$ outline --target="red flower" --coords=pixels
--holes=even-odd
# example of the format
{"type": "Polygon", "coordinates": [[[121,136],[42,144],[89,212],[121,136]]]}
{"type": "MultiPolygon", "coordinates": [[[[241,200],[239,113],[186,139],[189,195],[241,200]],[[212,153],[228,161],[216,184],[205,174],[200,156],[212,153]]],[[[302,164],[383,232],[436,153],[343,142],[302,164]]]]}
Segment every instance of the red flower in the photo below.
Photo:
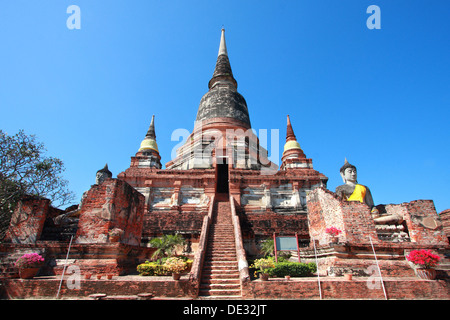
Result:
{"type": "Polygon", "coordinates": [[[433,254],[430,250],[426,250],[422,249],[423,250],[414,250],[409,253],[406,257],[406,259],[416,265],[426,268],[426,269],[433,268],[438,264],[441,259],[438,255],[433,254]]]}
{"type": "Polygon", "coordinates": [[[338,236],[342,231],[334,227],[328,227],[330,228],[326,228],[325,232],[333,236],[338,236]]]}

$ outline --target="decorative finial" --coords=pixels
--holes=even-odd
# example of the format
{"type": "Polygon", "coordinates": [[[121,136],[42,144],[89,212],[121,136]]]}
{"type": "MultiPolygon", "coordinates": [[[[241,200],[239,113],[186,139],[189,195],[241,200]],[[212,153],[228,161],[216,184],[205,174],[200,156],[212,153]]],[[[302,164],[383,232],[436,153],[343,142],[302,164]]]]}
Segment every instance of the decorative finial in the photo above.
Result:
{"type": "Polygon", "coordinates": [[[146,138],[149,138],[156,139],[155,126],[154,121],[155,117],[153,114],[152,117],[150,125],[146,135],[146,138]]]}
{"type": "Polygon", "coordinates": [[[286,141],[296,141],[296,137],[293,130],[290,119],[289,115],[287,115],[287,128],[286,141]]]}
{"type": "Polygon", "coordinates": [[[227,52],[227,51],[225,39],[225,30],[222,26],[221,34],[221,38],[220,43],[218,56],[223,55],[221,54],[228,55],[227,52]]]}

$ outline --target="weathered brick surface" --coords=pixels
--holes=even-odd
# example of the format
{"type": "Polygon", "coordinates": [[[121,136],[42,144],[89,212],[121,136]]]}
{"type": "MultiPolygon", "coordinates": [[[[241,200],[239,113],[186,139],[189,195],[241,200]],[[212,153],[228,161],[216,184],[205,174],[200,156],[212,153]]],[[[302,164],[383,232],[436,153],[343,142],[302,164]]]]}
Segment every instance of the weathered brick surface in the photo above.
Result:
{"type": "MultiPolygon", "coordinates": [[[[120,295],[136,295],[142,293],[151,293],[155,296],[160,297],[192,297],[196,296],[196,291],[192,287],[191,282],[184,276],[181,280],[177,281],[172,280],[171,277],[161,277],[157,280],[139,280],[115,278],[109,280],[104,277],[100,280],[89,280],[81,279],[79,283],[80,285],[79,289],[69,289],[65,279],[61,287],[60,298],[76,298],[89,299],[89,295],[99,293],[104,293],[109,296],[120,295]]],[[[41,297],[54,298],[58,291],[60,280],[56,278],[47,280],[33,279],[24,280],[20,279],[12,279],[4,280],[3,283],[7,297],[22,298],[37,298],[41,297]]]]}
{"type": "Polygon", "coordinates": [[[288,214],[276,213],[270,210],[262,212],[254,212],[240,213],[241,227],[245,237],[250,237],[256,235],[266,237],[272,237],[274,232],[280,235],[294,235],[296,231],[303,236],[308,236],[308,230],[306,214],[288,214]]]}
{"type": "Polygon", "coordinates": [[[406,208],[407,213],[404,217],[407,223],[411,239],[414,242],[424,244],[433,244],[448,245],[449,243],[447,238],[443,230],[442,224],[438,214],[437,213],[434,204],[432,200],[418,200],[407,203],[404,203],[400,205],[406,208]],[[435,220],[437,225],[436,228],[425,227],[423,222],[425,218],[430,218],[435,220]]]}
{"type": "Polygon", "coordinates": [[[77,243],[104,243],[109,242],[109,231],[116,227],[124,232],[120,238],[120,242],[133,245],[140,245],[143,223],[143,214],[145,197],[124,181],[115,179],[107,179],[100,185],[95,185],[91,188],[82,204],[79,223],[77,233],[75,239],[77,243]]]}
{"type": "MultiPolygon", "coordinates": [[[[421,200],[395,205],[381,205],[377,207],[389,214],[399,214],[406,222],[411,241],[397,243],[379,239],[368,206],[360,203],[343,201],[332,192],[322,188],[317,188],[307,196],[309,214],[308,215],[311,239],[316,240],[316,251],[319,263],[319,273],[330,275],[341,275],[348,272],[358,276],[365,276],[370,275],[376,265],[375,254],[377,255],[382,275],[387,276],[404,277],[415,276],[412,267],[404,258],[412,249],[429,249],[443,258],[445,250],[448,249],[448,241],[444,234],[432,201],[426,200],[421,200]],[[339,236],[339,245],[331,244],[330,237],[324,230],[333,226],[343,231],[339,236]],[[429,219],[427,223],[423,222],[425,218],[429,219]]],[[[301,258],[311,261],[315,261],[315,256],[312,248],[300,249],[301,258]]]]}
{"type": "Polygon", "coordinates": [[[166,233],[171,233],[182,232],[186,233],[199,234],[202,227],[203,219],[207,212],[180,212],[175,210],[162,212],[152,211],[145,214],[144,219],[143,237],[154,237],[166,233]]]}
{"type": "Polygon", "coordinates": [[[342,201],[332,192],[323,188],[317,188],[307,196],[308,208],[308,215],[311,238],[319,241],[319,244],[328,244],[330,241],[330,236],[324,231],[329,227],[335,227],[343,232],[339,236],[339,241],[353,244],[358,244],[369,243],[371,238],[373,243],[378,243],[379,241],[376,234],[375,225],[371,217],[369,208],[364,204],[353,202],[346,202],[342,201]]]}
{"type": "Polygon", "coordinates": [[[447,239],[450,239],[450,208],[439,213],[439,215],[443,224],[443,229],[447,239]]]}
{"type": "MultiPolygon", "coordinates": [[[[315,278],[309,278],[298,281],[286,281],[283,279],[270,279],[266,283],[258,280],[247,283],[243,288],[243,297],[250,299],[320,299],[318,280],[315,278]]],[[[388,299],[450,299],[449,289],[450,289],[449,283],[443,280],[428,281],[416,279],[384,279],[384,284],[388,299]]],[[[380,283],[378,287],[374,287],[375,283],[374,279],[362,279],[346,281],[342,278],[326,279],[322,278],[321,284],[322,299],[385,299],[384,293],[380,283]]]]}
{"type": "MultiPolygon", "coordinates": [[[[374,244],[388,243],[389,242],[379,240],[376,232],[375,225],[370,213],[370,209],[363,203],[342,201],[332,192],[323,188],[318,188],[311,192],[307,197],[308,205],[308,215],[311,236],[321,244],[325,244],[329,243],[330,238],[325,232],[325,228],[333,226],[343,231],[339,236],[340,242],[344,242],[350,244],[366,244],[370,242],[369,237],[374,244]]],[[[443,231],[443,228],[434,206],[433,201],[429,200],[417,200],[408,203],[384,205],[377,206],[385,210],[387,214],[399,214],[406,221],[411,241],[417,244],[436,245],[446,246],[449,244],[443,231]],[[436,220],[436,227],[432,228],[426,227],[423,222],[426,218],[436,220]]]]}
{"type": "Polygon", "coordinates": [[[26,197],[19,202],[13,214],[10,222],[10,226],[6,234],[5,241],[16,243],[34,243],[40,238],[50,206],[50,200],[41,198],[30,197],[26,197]]]}
{"type": "MultiPolygon", "coordinates": [[[[155,249],[151,248],[133,246],[120,243],[86,244],[80,244],[72,243],[67,266],[73,265],[77,267],[83,274],[88,271],[94,274],[107,274],[122,275],[135,271],[138,264],[150,258],[155,249]]],[[[14,267],[13,262],[24,253],[29,253],[33,252],[38,253],[45,258],[44,264],[40,269],[39,275],[57,275],[62,273],[66,261],[66,257],[69,247],[69,243],[46,241],[39,241],[34,244],[18,244],[6,243],[0,244],[0,259],[1,263],[9,261],[10,267],[14,267]]]]}

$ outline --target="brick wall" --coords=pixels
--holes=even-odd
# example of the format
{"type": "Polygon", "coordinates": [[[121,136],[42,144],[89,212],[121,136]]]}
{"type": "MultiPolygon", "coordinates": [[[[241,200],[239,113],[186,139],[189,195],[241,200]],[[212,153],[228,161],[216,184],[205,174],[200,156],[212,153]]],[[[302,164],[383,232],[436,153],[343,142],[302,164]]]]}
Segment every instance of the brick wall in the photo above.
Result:
{"type": "Polygon", "coordinates": [[[107,179],[100,185],[95,185],[89,190],[87,195],[82,204],[79,223],[77,233],[75,239],[77,243],[105,243],[110,241],[109,231],[116,228],[123,231],[120,242],[133,245],[140,245],[143,223],[144,205],[145,197],[124,181],[115,179],[107,179]]]}
{"type": "MultiPolygon", "coordinates": [[[[81,279],[79,289],[69,289],[65,280],[61,287],[60,298],[66,298],[71,297],[88,298],[90,294],[105,293],[109,296],[114,295],[136,295],[140,293],[153,293],[153,295],[160,297],[192,297],[196,296],[196,290],[192,287],[192,283],[186,279],[182,279],[178,281],[171,280],[171,277],[161,277],[160,280],[141,281],[125,280],[119,280],[115,279],[109,280],[103,278],[102,280],[89,280],[81,279]]],[[[43,280],[31,279],[23,280],[9,279],[3,281],[4,289],[4,294],[8,297],[20,298],[24,299],[29,298],[45,297],[50,298],[55,297],[58,291],[60,279],[43,280]]]]}
{"type": "Polygon", "coordinates": [[[329,227],[335,227],[343,232],[339,236],[340,242],[346,242],[350,244],[363,244],[370,243],[369,235],[373,243],[379,242],[376,234],[375,225],[371,217],[369,208],[364,204],[353,202],[349,202],[341,201],[335,193],[323,188],[318,188],[307,195],[308,209],[308,217],[310,228],[310,234],[312,238],[319,241],[319,244],[326,244],[330,242],[330,236],[324,231],[329,227]]]}
{"type": "MultiPolygon", "coordinates": [[[[317,278],[310,278],[300,281],[287,281],[283,279],[271,279],[265,282],[259,281],[253,281],[246,284],[243,288],[243,297],[249,299],[320,299],[319,288],[317,278]]],[[[449,299],[449,283],[443,280],[431,281],[426,281],[417,279],[389,280],[384,279],[384,284],[388,299],[405,299],[409,300],[414,299],[449,299]]],[[[373,287],[377,284],[370,279],[345,281],[343,278],[330,279],[324,280],[322,277],[321,286],[322,299],[385,299],[384,293],[380,283],[378,287],[373,287]]]]}
{"type": "Polygon", "coordinates": [[[401,204],[406,207],[408,213],[405,219],[407,223],[410,235],[412,241],[423,244],[431,244],[448,245],[449,243],[447,238],[443,231],[442,223],[436,211],[434,204],[432,200],[417,200],[412,202],[401,204]]]}
{"type": "Polygon", "coordinates": [[[11,218],[10,225],[5,237],[5,242],[22,243],[34,243],[40,238],[50,206],[50,200],[36,197],[26,197],[21,200],[17,206],[11,218]]]}
{"type": "Polygon", "coordinates": [[[172,234],[178,232],[197,234],[199,234],[201,230],[203,219],[207,212],[180,212],[176,210],[172,210],[170,211],[151,211],[145,214],[144,221],[143,236],[151,237],[158,236],[162,234],[172,234]]]}
{"type": "Polygon", "coordinates": [[[450,209],[446,209],[448,210],[441,211],[439,215],[443,224],[443,230],[448,239],[450,239],[450,209]]]}

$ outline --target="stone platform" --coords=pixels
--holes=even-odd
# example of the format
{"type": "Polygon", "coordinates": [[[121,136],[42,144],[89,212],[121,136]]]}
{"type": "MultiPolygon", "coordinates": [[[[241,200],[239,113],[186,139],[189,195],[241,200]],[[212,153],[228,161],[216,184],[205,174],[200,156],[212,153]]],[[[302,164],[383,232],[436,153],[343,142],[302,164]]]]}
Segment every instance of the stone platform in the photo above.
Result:
{"type": "MultiPolygon", "coordinates": [[[[367,300],[385,300],[384,290],[377,278],[373,277],[355,277],[351,280],[346,280],[342,277],[320,277],[321,296],[317,277],[306,277],[304,278],[292,278],[288,281],[283,278],[272,278],[267,281],[254,280],[247,283],[243,286],[242,295],[238,300],[254,299],[281,300],[317,300],[321,298],[327,300],[335,300],[339,299],[348,300],[358,299],[367,300]]],[[[61,286],[60,299],[96,300],[92,295],[103,294],[99,299],[139,300],[144,299],[162,300],[181,299],[204,299],[196,296],[196,291],[191,285],[188,275],[183,275],[180,280],[175,281],[170,277],[146,277],[134,275],[114,276],[110,281],[104,277],[99,280],[94,278],[87,280],[81,279],[79,283],[79,289],[69,289],[67,285],[70,276],[66,276],[61,286]]],[[[388,300],[450,300],[450,283],[446,280],[422,280],[415,277],[384,277],[383,282],[388,300]]],[[[60,282],[60,277],[53,276],[49,277],[37,277],[33,279],[1,279],[0,299],[55,299],[57,294],[60,282]]]]}

